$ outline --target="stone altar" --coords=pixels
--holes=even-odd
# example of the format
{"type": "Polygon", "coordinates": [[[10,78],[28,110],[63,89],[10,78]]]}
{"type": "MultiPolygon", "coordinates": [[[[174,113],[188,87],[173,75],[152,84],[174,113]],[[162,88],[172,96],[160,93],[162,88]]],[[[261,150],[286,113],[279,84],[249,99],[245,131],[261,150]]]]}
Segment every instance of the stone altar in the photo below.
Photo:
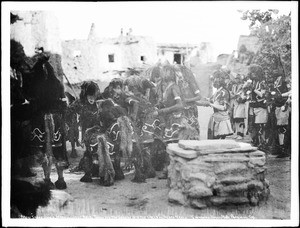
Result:
{"type": "Polygon", "coordinates": [[[181,140],[177,143],[172,143],[167,146],[167,152],[170,158],[170,163],[168,167],[168,184],[170,188],[168,198],[169,202],[175,203],[196,208],[205,208],[211,206],[217,206],[231,204],[237,205],[242,204],[258,205],[260,201],[267,199],[270,192],[268,182],[265,178],[266,168],[266,157],[265,153],[247,143],[243,143],[232,140],[204,140],[200,141],[192,140],[181,140]]]}

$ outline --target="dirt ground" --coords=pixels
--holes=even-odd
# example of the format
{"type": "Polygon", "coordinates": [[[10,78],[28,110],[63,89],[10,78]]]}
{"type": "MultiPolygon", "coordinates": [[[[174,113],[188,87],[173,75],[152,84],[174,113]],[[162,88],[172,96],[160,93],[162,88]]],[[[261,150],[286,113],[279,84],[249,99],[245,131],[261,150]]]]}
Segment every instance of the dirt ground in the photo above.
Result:
{"type": "MultiPolygon", "coordinates": [[[[238,218],[281,219],[289,219],[291,207],[291,160],[288,158],[280,158],[268,157],[267,162],[267,173],[266,178],[269,180],[271,193],[268,201],[262,203],[256,207],[247,206],[216,208],[210,208],[201,210],[189,208],[169,203],[167,199],[168,189],[166,180],[161,180],[156,177],[146,180],[146,183],[134,183],[130,181],[133,177],[133,172],[125,173],[125,180],[118,181],[112,186],[109,187],[99,186],[97,177],[93,179],[93,183],[83,183],[79,181],[84,173],[71,173],[68,169],[64,171],[64,177],[67,184],[66,192],[75,199],[59,211],[50,211],[45,208],[38,209],[38,217],[45,218],[54,217],[87,218],[238,218]]],[[[77,165],[83,153],[83,148],[77,148],[79,157],[75,159],[70,158],[71,167],[77,165]]],[[[42,180],[43,176],[41,167],[33,167],[38,176],[30,180],[42,180]]],[[[51,175],[53,183],[57,178],[54,165],[51,175]]],[[[68,150],[70,145],[68,144],[68,150]]]]}

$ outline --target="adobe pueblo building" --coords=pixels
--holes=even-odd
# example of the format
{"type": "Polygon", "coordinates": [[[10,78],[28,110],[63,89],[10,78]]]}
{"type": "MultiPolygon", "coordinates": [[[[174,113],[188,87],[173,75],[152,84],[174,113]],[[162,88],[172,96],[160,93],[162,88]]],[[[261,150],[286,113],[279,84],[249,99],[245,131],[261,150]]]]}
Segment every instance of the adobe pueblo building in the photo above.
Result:
{"type": "Polygon", "coordinates": [[[71,83],[78,83],[87,80],[99,80],[108,82],[115,77],[119,77],[118,72],[126,71],[129,68],[141,68],[145,63],[154,64],[156,60],[156,45],[151,37],[141,36],[136,36],[132,35],[132,29],[124,36],[122,29],[119,36],[114,38],[100,38],[96,29],[96,25],[92,24],[90,31],[86,39],[78,40],[78,39],[62,41],[63,57],[63,65],[70,78],[71,83]]]}

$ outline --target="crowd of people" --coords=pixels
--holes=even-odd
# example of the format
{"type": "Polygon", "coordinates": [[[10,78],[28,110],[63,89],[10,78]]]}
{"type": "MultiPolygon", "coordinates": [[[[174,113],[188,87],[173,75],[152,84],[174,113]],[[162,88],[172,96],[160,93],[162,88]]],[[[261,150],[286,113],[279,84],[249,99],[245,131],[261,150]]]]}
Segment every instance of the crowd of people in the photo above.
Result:
{"type": "MultiPolygon", "coordinates": [[[[124,179],[124,174],[120,164],[123,157],[131,158],[136,170],[145,170],[145,163],[150,173],[143,175],[137,178],[143,180],[149,176],[155,175],[150,167],[155,166],[155,169],[164,169],[161,178],[166,178],[167,174],[168,157],[165,152],[165,148],[168,143],[180,140],[199,140],[201,135],[198,119],[198,106],[212,107],[213,113],[208,124],[208,139],[217,139],[234,138],[241,141],[245,136],[250,135],[253,145],[269,153],[276,154],[280,157],[289,157],[291,153],[291,95],[290,82],[282,75],[277,72],[267,72],[257,65],[250,65],[247,75],[234,75],[226,68],[221,67],[211,75],[211,83],[216,90],[210,98],[202,97],[194,73],[184,65],[167,63],[161,64],[156,64],[138,75],[130,75],[123,78],[116,78],[111,81],[104,91],[100,91],[99,86],[94,81],[86,81],[82,83],[79,98],[75,99],[71,94],[65,94],[69,101],[64,113],[66,124],[66,136],[64,140],[70,140],[72,147],[71,156],[77,157],[75,146],[85,146],[86,151],[78,166],[72,170],[84,170],[85,174],[81,181],[91,182],[93,176],[99,176],[99,166],[102,162],[99,156],[99,142],[105,145],[103,155],[106,169],[100,175],[102,183],[109,186],[113,183],[112,179],[124,179]],[[142,151],[150,150],[150,158],[145,159],[147,153],[142,151]],[[81,130],[81,139],[79,139],[79,126],[81,130]]],[[[12,70],[11,79],[13,83],[19,83],[16,73],[12,70]]],[[[60,157],[60,164],[69,162],[65,155],[60,157]]],[[[12,98],[17,97],[19,90],[12,91],[12,98]]],[[[25,99],[21,99],[23,103],[18,105],[23,107],[29,102],[25,99]]],[[[41,138],[43,134],[42,125],[39,129],[41,138]]],[[[49,120],[55,125],[52,115],[49,120]]],[[[16,105],[12,103],[12,110],[16,109],[16,105]]],[[[24,125],[24,121],[18,120],[19,124],[24,125]]],[[[28,175],[33,175],[27,169],[28,175]]],[[[38,134],[31,130],[31,134],[38,134]]]]}
{"type": "MultiPolygon", "coordinates": [[[[197,105],[203,105],[208,106],[209,102],[202,99],[200,92],[193,74],[189,69],[183,66],[166,64],[162,66],[154,66],[143,75],[132,75],[123,80],[119,78],[113,79],[105,90],[101,94],[98,86],[92,82],[86,82],[82,85],[88,85],[87,89],[83,86],[82,87],[79,101],[74,101],[69,107],[69,111],[80,115],[82,130],[84,132],[89,128],[99,125],[105,133],[116,121],[122,115],[126,115],[129,119],[137,136],[136,140],[142,145],[142,148],[149,147],[153,148],[152,144],[156,144],[159,140],[164,146],[168,143],[177,141],[181,139],[199,139],[199,129],[197,105]],[[118,111],[114,111],[103,103],[113,103],[113,108],[118,107],[118,111]],[[87,94],[83,100],[82,94],[87,94]],[[109,109],[103,108],[103,105],[109,109]]],[[[164,170],[162,178],[166,178],[167,161],[162,165],[164,170]]],[[[84,167],[84,157],[76,170],[84,167]]],[[[117,179],[124,178],[122,171],[117,179]]],[[[88,179],[82,179],[91,181],[91,173],[88,179]]],[[[167,160],[167,156],[163,156],[167,160]]]]}
{"type": "MultiPolygon", "coordinates": [[[[91,107],[90,116],[85,112],[77,111],[81,118],[86,120],[81,121],[83,133],[89,127],[101,123],[106,130],[113,121],[107,119],[112,114],[111,119],[119,117],[110,113],[110,109],[105,113],[100,114],[100,119],[95,118],[98,114],[96,105],[97,101],[109,99],[123,110],[121,115],[127,115],[132,122],[139,137],[138,140],[143,144],[150,143],[159,138],[165,145],[171,142],[176,142],[181,139],[187,139],[200,140],[200,131],[198,119],[198,106],[212,107],[214,112],[208,124],[208,139],[224,139],[228,137],[242,140],[246,135],[250,135],[252,145],[269,153],[275,154],[279,157],[290,157],[291,123],[291,101],[290,86],[281,75],[277,74],[274,81],[270,80],[259,65],[251,65],[247,76],[237,74],[234,78],[227,68],[216,70],[211,77],[213,86],[216,90],[210,99],[202,97],[194,75],[190,69],[181,65],[172,65],[168,64],[162,65],[156,65],[150,68],[140,75],[130,75],[123,80],[119,78],[112,80],[108,87],[101,94],[97,85],[92,82],[84,82],[83,87],[89,83],[89,88],[82,90],[80,96],[82,100],[82,92],[87,94],[86,100],[81,101],[83,109],[91,107]]],[[[166,161],[163,176],[166,176],[166,161]]],[[[75,101],[70,107],[77,106],[75,101]]]]}
{"type": "Polygon", "coordinates": [[[250,135],[252,144],[262,150],[270,154],[275,154],[279,157],[291,157],[291,85],[289,80],[279,71],[269,72],[265,71],[258,65],[253,64],[249,67],[247,75],[241,75],[237,74],[233,80],[228,79],[225,87],[227,88],[230,98],[229,107],[229,114],[233,129],[235,133],[233,137],[239,140],[248,135],[250,135]]]}

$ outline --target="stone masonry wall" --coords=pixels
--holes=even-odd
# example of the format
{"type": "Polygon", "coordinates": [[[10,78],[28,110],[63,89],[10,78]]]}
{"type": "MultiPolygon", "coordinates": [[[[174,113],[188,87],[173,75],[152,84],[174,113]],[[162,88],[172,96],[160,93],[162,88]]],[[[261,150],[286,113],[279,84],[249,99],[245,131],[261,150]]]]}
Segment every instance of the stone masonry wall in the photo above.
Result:
{"type": "Polygon", "coordinates": [[[167,146],[167,151],[170,157],[170,164],[168,167],[168,181],[170,189],[168,197],[169,202],[175,203],[196,208],[205,208],[211,206],[217,206],[229,204],[243,204],[258,205],[261,200],[267,200],[269,193],[269,183],[265,178],[266,166],[266,158],[265,153],[246,143],[238,143],[233,140],[204,140],[200,141],[188,140],[182,140],[177,143],[172,143],[167,146]]]}

